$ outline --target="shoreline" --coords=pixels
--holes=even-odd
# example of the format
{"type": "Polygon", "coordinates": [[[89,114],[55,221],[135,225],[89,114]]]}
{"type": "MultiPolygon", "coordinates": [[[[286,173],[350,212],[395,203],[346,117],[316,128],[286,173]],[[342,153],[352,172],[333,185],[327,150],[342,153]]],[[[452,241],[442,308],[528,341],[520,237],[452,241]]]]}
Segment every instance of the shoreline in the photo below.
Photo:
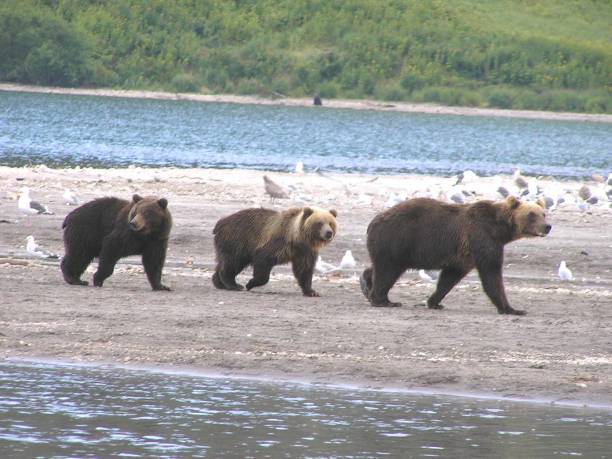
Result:
{"type": "Polygon", "coordinates": [[[31,356],[23,358],[4,358],[3,363],[11,364],[44,365],[66,367],[136,371],[156,374],[215,379],[226,379],[276,385],[293,385],[344,391],[350,390],[354,391],[392,393],[415,397],[423,396],[428,397],[454,398],[514,403],[518,404],[543,405],[581,409],[612,411],[612,404],[599,403],[595,401],[574,401],[551,398],[521,398],[511,396],[507,397],[491,392],[483,392],[479,393],[459,390],[439,390],[423,387],[406,388],[392,385],[373,385],[368,381],[355,381],[347,382],[330,380],[326,379],[321,381],[313,380],[312,376],[290,377],[284,374],[269,374],[261,375],[228,371],[221,368],[188,367],[180,366],[165,366],[126,364],[110,361],[91,361],[87,362],[31,356]]]}
{"type": "MultiPolygon", "coordinates": [[[[577,405],[612,405],[612,353],[609,345],[612,334],[612,266],[612,235],[608,230],[612,210],[607,200],[584,211],[569,203],[549,213],[553,230],[548,237],[518,241],[507,246],[504,267],[506,289],[511,305],[528,310],[527,317],[499,316],[482,291],[477,275],[472,273],[451,292],[442,311],[429,310],[424,303],[434,286],[408,271],[390,293],[405,306],[391,309],[370,307],[361,294],[356,275],[369,263],[365,243],[366,227],[374,215],[385,208],[390,195],[443,197],[440,193],[464,189],[472,200],[494,198],[499,183],[512,189],[512,176],[478,177],[476,182],[454,187],[455,178],[417,175],[372,176],[368,175],[267,173],[290,192],[292,198],[272,204],[263,191],[263,171],[161,168],[94,169],[90,168],[56,169],[40,167],[0,167],[0,289],[4,293],[0,311],[0,359],[43,358],[128,365],[209,370],[224,374],[410,390],[498,395],[502,399],[546,400],[577,405]],[[338,263],[347,249],[352,251],[358,265],[355,273],[315,274],[313,285],[322,294],[321,298],[302,297],[288,266],[275,268],[269,284],[251,292],[218,291],[210,284],[214,259],[211,230],[219,218],[246,207],[272,207],[278,209],[311,204],[338,210],[339,236],[320,254],[325,262],[338,263]],[[139,257],[124,258],[103,288],[69,286],[63,282],[57,261],[36,260],[25,251],[25,236],[32,233],[44,249],[63,255],[61,224],[65,215],[73,209],[61,200],[64,187],[78,192],[83,202],[109,194],[125,198],[135,193],[167,197],[174,222],[163,280],[174,292],[151,292],[139,257]],[[22,186],[29,186],[33,198],[51,207],[53,215],[22,215],[17,208],[17,196],[22,186]],[[560,259],[566,259],[577,280],[561,284],[556,273],[560,259]]],[[[602,183],[540,179],[537,183],[546,190],[575,194],[584,183],[594,192],[602,192],[602,183]]],[[[251,275],[248,269],[238,279],[243,284],[251,275]]],[[[83,276],[89,281],[95,264],[83,276]]]]}
{"type": "Polygon", "coordinates": [[[71,95],[167,100],[183,100],[207,103],[222,103],[301,107],[386,111],[441,115],[469,116],[513,118],[562,121],[571,121],[612,123],[612,114],[595,114],[525,110],[445,106],[439,105],[402,102],[365,100],[331,99],[324,99],[322,107],[314,107],[311,98],[266,98],[255,96],[221,95],[186,93],[178,93],[142,90],[120,90],[104,88],[97,89],[49,87],[4,83],[0,83],[0,91],[26,92],[33,93],[71,95]]]}

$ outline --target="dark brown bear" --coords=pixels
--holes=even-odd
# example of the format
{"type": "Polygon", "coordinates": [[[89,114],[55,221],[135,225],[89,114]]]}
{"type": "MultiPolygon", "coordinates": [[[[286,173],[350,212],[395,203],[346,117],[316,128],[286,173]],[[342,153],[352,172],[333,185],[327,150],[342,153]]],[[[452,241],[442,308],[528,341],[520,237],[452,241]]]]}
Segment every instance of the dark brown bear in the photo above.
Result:
{"type": "Polygon", "coordinates": [[[63,222],[64,234],[65,255],[61,263],[63,277],[67,283],[75,285],[88,285],[79,278],[94,258],[99,257],[98,269],[93,278],[94,285],[101,287],[105,279],[112,275],[115,265],[120,258],[133,255],[142,255],[142,263],[153,290],[171,290],[160,282],[172,223],[171,215],[167,208],[168,200],[149,197],[144,198],[134,194],[132,201],[109,197],[96,199],[77,208],[68,214],[63,222]]]}
{"type": "Polygon", "coordinates": [[[319,296],[312,288],[312,277],[319,250],[333,239],[337,230],[336,211],[307,207],[294,208],[281,212],[269,209],[257,208],[242,210],[218,221],[213,231],[217,260],[217,265],[212,280],[216,288],[231,290],[240,290],[244,287],[236,283],[235,277],[248,265],[253,265],[253,277],[246,285],[247,290],[266,284],[269,280],[270,272],[275,265],[291,262],[294,275],[305,296],[319,296]]]}
{"type": "Polygon", "coordinates": [[[449,204],[426,198],[407,200],[374,217],[367,230],[367,246],[373,266],[363,272],[360,281],[363,293],[373,306],[402,306],[389,301],[388,292],[406,269],[426,269],[441,270],[436,290],[428,300],[429,308],[442,309],[441,301],[456,284],[475,267],[478,271],[485,292],[501,314],[524,315],[525,311],[515,310],[509,305],[504,289],[502,271],[505,244],[524,237],[546,236],[550,231],[552,226],[547,224],[542,203],[523,203],[512,196],[501,202],[482,201],[471,204],[449,204]]]}

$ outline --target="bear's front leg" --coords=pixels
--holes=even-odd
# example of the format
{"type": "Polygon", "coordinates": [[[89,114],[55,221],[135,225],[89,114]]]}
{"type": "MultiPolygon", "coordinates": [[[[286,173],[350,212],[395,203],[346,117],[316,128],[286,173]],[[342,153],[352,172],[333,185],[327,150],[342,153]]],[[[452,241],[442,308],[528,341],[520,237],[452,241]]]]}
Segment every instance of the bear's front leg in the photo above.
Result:
{"type": "Polygon", "coordinates": [[[316,262],[317,254],[312,252],[306,252],[299,255],[300,256],[295,256],[292,262],[292,269],[295,277],[302,291],[304,296],[311,297],[317,297],[321,296],[312,288],[312,279],[316,262]]]}
{"type": "Polygon", "coordinates": [[[98,268],[93,278],[93,285],[97,287],[102,287],[105,280],[113,274],[115,265],[121,257],[121,249],[115,244],[111,238],[107,238],[103,242],[102,248],[99,257],[99,261],[98,268]]]}
{"type": "Polygon", "coordinates": [[[503,252],[496,257],[480,257],[476,259],[476,266],[480,276],[482,285],[485,292],[492,302],[497,307],[499,314],[525,315],[527,311],[513,309],[509,304],[505,292],[502,274],[503,252]]]}
{"type": "Polygon", "coordinates": [[[165,261],[166,251],[167,251],[168,239],[155,243],[151,243],[146,246],[143,252],[142,261],[147,277],[151,286],[154,291],[171,291],[171,289],[161,283],[162,272],[165,261]]]}
{"type": "Polygon", "coordinates": [[[440,303],[451,290],[456,285],[466,276],[470,269],[456,267],[458,268],[445,268],[440,272],[436,290],[429,298],[427,302],[429,309],[443,309],[443,305],[440,303]]]}

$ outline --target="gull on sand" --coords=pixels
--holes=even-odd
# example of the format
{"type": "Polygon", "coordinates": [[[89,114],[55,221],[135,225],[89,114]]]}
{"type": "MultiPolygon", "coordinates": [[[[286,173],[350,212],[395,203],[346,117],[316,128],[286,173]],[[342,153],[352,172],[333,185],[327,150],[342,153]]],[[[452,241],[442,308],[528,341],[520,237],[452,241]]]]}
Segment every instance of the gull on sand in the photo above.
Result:
{"type": "Polygon", "coordinates": [[[278,199],[288,199],[289,197],[288,193],[279,185],[276,183],[266,175],[263,176],[265,192],[273,199],[271,200],[278,199]]]}
{"type": "Polygon", "coordinates": [[[48,207],[36,201],[31,200],[30,196],[30,192],[28,187],[23,187],[18,201],[18,208],[23,212],[27,214],[53,214],[53,212],[48,209],[48,207]]]}
{"type": "Polygon", "coordinates": [[[26,244],[26,249],[28,253],[35,256],[40,258],[51,259],[55,259],[59,258],[58,255],[52,253],[44,249],[36,243],[35,238],[31,235],[26,238],[27,243],[26,244]]]}
{"type": "Polygon", "coordinates": [[[561,261],[559,266],[558,271],[559,278],[563,281],[570,281],[574,279],[572,272],[567,266],[565,261],[561,261]]]}
{"type": "Polygon", "coordinates": [[[76,193],[68,189],[65,189],[62,195],[62,196],[66,205],[78,205],[80,200],[76,193]]]}

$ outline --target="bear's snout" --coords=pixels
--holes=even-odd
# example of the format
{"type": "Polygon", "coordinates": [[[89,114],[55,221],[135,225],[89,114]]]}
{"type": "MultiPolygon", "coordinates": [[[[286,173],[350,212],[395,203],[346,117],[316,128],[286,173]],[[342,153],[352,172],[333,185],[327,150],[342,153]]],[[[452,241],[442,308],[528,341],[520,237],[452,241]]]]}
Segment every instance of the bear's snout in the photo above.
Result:
{"type": "Polygon", "coordinates": [[[331,240],[333,236],[333,232],[330,230],[328,230],[324,232],[324,238],[327,240],[331,240]]]}
{"type": "Polygon", "coordinates": [[[544,230],[544,234],[549,234],[552,228],[552,225],[548,224],[547,223],[544,230]]]}
{"type": "Polygon", "coordinates": [[[137,214],[136,216],[129,221],[129,228],[133,231],[140,231],[142,230],[144,226],[141,220],[137,214]]]}

